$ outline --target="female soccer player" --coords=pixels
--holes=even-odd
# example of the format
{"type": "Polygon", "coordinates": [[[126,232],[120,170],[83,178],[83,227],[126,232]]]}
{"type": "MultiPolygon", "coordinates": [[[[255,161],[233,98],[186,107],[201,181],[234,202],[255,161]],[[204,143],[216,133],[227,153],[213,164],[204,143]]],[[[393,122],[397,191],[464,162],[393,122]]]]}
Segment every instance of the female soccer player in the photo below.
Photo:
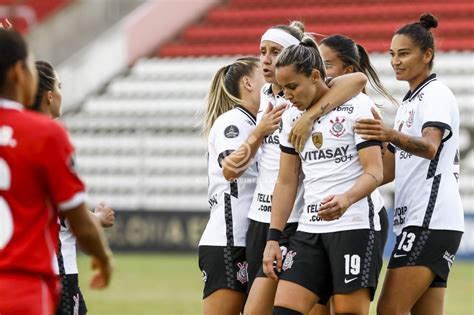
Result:
{"type": "MultiPolygon", "coordinates": [[[[259,169],[256,188],[249,214],[250,221],[246,239],[246,254],[248,266],[249,284],[250,293],[246,303],[244,313],[248,315],[255,314],[262,315],[271,313],[277,282],[272,279],[267,278],[261,269],[263,251],[265,247],[267,235],[271,217],[272,196],[278,173],[280,157],[280,147],[279,132],[277,129],[274,133],[265,137],[260,148],[258,161],[259,169]]],[[[274,107],[280,104],[292,106],[284,97],[282,91],[275,80],[275,61],[281,50],[293,44],[298,44],[304,35],[304,24],[298,21],[294,21],[288,25],[279,25],[270,28],[263,34],[260,45],[260,57],[266,82],[261,92],[260,112],[257,116],[257,123],[270,102],[274,107]]],[[[333,82],[329,93],[313,106],[320,108],[325,103],[328,112],[357,94],[362,90],[366,82],[366,76],[359,74],[345,76],[333,82]]],[[[303,205],[303,190],[299,188],[292,212],[280,242],[281,250],[285,252],[291,235],[296,231],[297,224],[303,205]]],[[[315,309],[314,315],[323,313],[318,313],[315,309]]]]}
{"type": "Polygon", "coordinates": [[[247,216],[255,187],[256,164],[253,159],[264,137],[278,129],[284,106],[268,106],[260,122],[256,126],[256,117],[259,107],[260,93],[264,80],[258,58],[252,57],[239,58],[233,63],[218,70],[213,80],[208,96],[207,110],[204,122],[203,130],[208,139],[209,202],[211,209],[210,218],[199,244],[199,265],[204,278],[203,310],[204,314],[240,314],[244,304],[247,287],[247,263],[245,257],[245,236],[248,226],[247,216]]]}
{"type": "MultiPolygon", "coordinates": [[[[320,43],[320,50],[326,69],[327,77],[335,78],[348,73],[358,72],[362,72],[368,77],[372,87],[381,95],[392,102],[394,105],[398,103],[389,92],[384,87],[371,63],[368,55],[364,47],[354,42],[351,38],[341,35],[333,35],[323,39],[320,43]]],[[[386,210],[383,206],[379,212],[381,227],[382,241],[381,245],[383,251],[388,235],[388,218],[386,210]]],[[[309,128],[307,131],[307,138],[311,132],[309,128]]],[[[297,121],[295,128],[299,123],[297,121]]]]}
{"type": "Polygon", "coordinates": [[[431,73],[435,51],[433,36],[430,29],[438,26],[437,18],[430,14],[423,14],[418,22],[407,24],[399,29],[393,36],[390,49],[391,63],[397,80],[407,81],[410,89],[397,112],[394,129],[385,127],[380,120],[366,119],[360,121],[354,126],[363,139],[389,142],[389,151],[384,156],[384,183],[395,179],[395,201],[394,230],[398,237],[389,264],[384,285],[378,305],[378,314],[443,314],[447,279],[460,243],[464,227],[463,212],[458,183],[459,171],[459,116],[458,105],[452,92],[431,73]]]}
{"type": "Polygon", "coordinates": [[[307,36],[299,45],[291,46],[282,51],[276,61],[276,78],[286,97],[293,104],[293,108],[285,112],[282,118],[280,170],[274,192],[271,222],[267,243],[264,254],[264,272],[271,277],[276,277],[275,272],[281,272],[276,294],[273,314],[277,315],[306,313],[318,302],[325,302],[334,294],[334,313],[368,314],[370,301],[374,293],[381,262],[380,238],[375,232],[381,229],[377,210],[383,206],[375,188],[381,183],[383,174],[380,141],[364,141],[353,133],[352,125],[359,117],[372,117],[370,109],[373,104],[366,95],[360,94],[314,122],[312,137],[306,142],[303,150],[299,152],[286,139],[294,122],[309,108],[330,90],[325,82],[326,76],[324,65],[315,42],[307,36]],[[278,241],[289,216],[297,191],[301,165],[304,176],[304,208],[299,220],[297,232],[292,237],[283,263],[278,241]]]}
{"type": "MultiPolygon", "coordinates": [[[[55,315],[83,315],[87,314],[87,309],[78,281],[78,271],[76,257],[76,237],[71,233],[69,222],[64,219],[60,219],[59,244],[59,249],[57,253],[58,269],[62,285],[60,302],[55,315]]],[[[36,97],[32,109],[41,112],[54,119],[59,118],[61,114],[62,97],[61,90],[61,83],[58,74],[50,64],[44,61],[37,61],[35,64],[38,75],[38,87],[36,97]]],[[[114,223],[114,210],[104,203],[101,203],[95,208],[94,213],[103,227],[111,227],[114,223]]]]}

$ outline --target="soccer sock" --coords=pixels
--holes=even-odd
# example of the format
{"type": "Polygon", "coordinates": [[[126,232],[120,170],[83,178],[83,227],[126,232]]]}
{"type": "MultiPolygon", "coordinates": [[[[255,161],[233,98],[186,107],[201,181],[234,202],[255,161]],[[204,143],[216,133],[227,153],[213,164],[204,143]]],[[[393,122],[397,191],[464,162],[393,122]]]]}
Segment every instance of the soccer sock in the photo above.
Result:
{"type": "Polygon", "coordinates": [[[297,311],[292,310],[284,307],[278,306],[274,306],[272,313],[272,315],[302,315],[304,314],[297,311]]]}

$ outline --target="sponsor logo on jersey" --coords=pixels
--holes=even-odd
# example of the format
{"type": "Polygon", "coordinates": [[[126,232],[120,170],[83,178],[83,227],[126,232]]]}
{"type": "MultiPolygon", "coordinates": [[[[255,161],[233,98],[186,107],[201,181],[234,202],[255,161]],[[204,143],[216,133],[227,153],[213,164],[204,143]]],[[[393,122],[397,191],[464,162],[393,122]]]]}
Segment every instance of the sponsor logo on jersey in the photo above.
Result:
{"type": "Polygon", "coordinates": [[[460,163],[460,153],[458,149],[457,148],[453,164],[455,165],[459,165],[460,163]]]}
{"type": "Polygon", "coordinates": [[[17,143],[15,139],[13,137],[13,129],[9,126],[2,126],[4,127],[0,127],[0,146],[6,146],[15,147],[17,143]]]}
{"type": "Polygon", "coordinates": [[[323,141],[323,134],[321,132],[317,132],[312,135],[312,139],[313,143],[317,149],[320,149],[322,147],[323,141]]]}
{"type": "Polygon", "coordinates": [[[444,256],[443,254],[443,259],[445,259],[447,261],[449,269],[451,269],[452,265],[453,264],[455,259],[455,255],[454,254],[452,255],[447,251],[446,250],[444,256]]]}
{"type": "Polygon", "coordinates": [[[333,136],[338,137],[342,136],[345,132],[346,130],[344,126],[345,118],[343,117],[336,117],[335,120],[330,120],[330,122],[332,125],[330,131],[330,132],[333,136]]]}
{"type": "Polygon", "coordinates": [[[411,109],[408,114],[408,117],[406,122],[406,126],[409,128],[413,125],[415,112],[413,109],[411,109]]]}
{"type": "Polygon", "coordinates": [[[300,156],[302,160],[302,161],[321,160],[329,159],[334,158],[341,158],[347,155],[349,147],[349,145],[345,145],[347,146],[343,146],[336,148],[331,148],[320,150],[304,152],[304,154],[300,152],[300,156]]]}
{"type": "Polygon", "coordinates": [[[237,280],[243,284],[247,283],[248,281],[248,273],[247,271],[248,267],[248,263],[245,261],[241,263],[237,263],[237,265],[239,269],[237,273],[237,280]]]}
{"type": "Polygon", "coordinates": [[[455,172],[453,174],[457,182],[459,182],[459,173],[455,172]]]}
{"type": "Polygon", "coordinates": [[[337,111],[346,112],[350,114],[352,114],[354,109],[353,105],[347,104],[346,104],[335,108],[334,111],[337,111]]]}
{"type": "Polygon", "coordinates": [[[407,206],[403,206],[399,207],[396,207],[394,213],[394,218],[393,225],[402,225],[405,223],[405,219],[407,210],[407,206]]]}
{"type": "Polygon", "coordinates": [[[293,261],[294,255],[295,257],[297,253],[293,251],[290,251],[286,254],[285,259],[282,268],[285,271],[291,268],[293,264],[294,260],[293,261]]]}
{"type": "Polygon", "coordinates": [[[217,203],[218,205],[217,194],[214,194],[211,198],[208,199],[208,203],[209,203],[211,210],[217,203]]]}
{"type": "Polygon", "coordinates": [[[203,282],[206,283],[207,279],[207,275],[206,271],[203,270],[202,273],[203,282]]]}
{"type": "Polygon", "coordinates": [[[395,253],[393,256],[394,258],[398,258],[407,256],[407,254],[399,254],[395,253]]]}
{"type": "Polygon", "coordinates": [[[274,144],[278,145],[280,144],[279,139],[279,137],[280,136],[271,134],[264,137],[263,142],[265,144],[274,144]]]}
{"type": "Polygon", "coordinates": [[[418,97],[419,101],[422,101],[424,96],[424,93],[422,92],[418,94],[418,97]]]}
{"type": "Polygon", "coordinates": [[[231,126],[226,127],[224,131],[224,133],[225,137],[230,138],[234,138],[238,137],[239,133],[239,131],[238,127],[234,125],[229,125],[231,126]]]}
{"type": "Polygon", "coordinates": [[[351,282],[356,280],[358,277],[356,277],[349,279],[345,278],[344,281],[345,284],[347,284],[351,282]]]}

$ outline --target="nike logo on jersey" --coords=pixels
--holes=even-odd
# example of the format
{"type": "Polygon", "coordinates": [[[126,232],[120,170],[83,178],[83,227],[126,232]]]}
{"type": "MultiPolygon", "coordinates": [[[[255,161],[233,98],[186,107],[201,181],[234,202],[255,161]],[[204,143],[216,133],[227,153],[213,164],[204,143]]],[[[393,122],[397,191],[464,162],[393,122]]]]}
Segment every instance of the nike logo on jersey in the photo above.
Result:
{"type": "Polygon", "coordinates": [[[354,277],[356,278],[346,279],[345,277],[344,281],[346,285],[347,284],[357,279],[359,277],[354,277]]]}
{"type": "Polygon", "coordinates": [[[404,257],[408,255],[406,254],[398,254],[396,253],[392,256],[395,258],[404,257]]]}

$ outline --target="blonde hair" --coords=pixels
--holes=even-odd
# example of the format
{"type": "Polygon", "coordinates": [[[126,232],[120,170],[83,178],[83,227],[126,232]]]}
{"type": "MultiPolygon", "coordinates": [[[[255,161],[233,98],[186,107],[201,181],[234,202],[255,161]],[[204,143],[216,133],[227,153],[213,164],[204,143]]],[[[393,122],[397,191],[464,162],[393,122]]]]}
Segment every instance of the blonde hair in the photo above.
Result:
{"type": "Polygon", "coordinates": [[[259,59],[255,57],[243,57],[238,59],[231,64],[223,67],[218,70],[213,79],[206,98],[207,100],[207,108],[203,118],[203,134],[207,137],[213,124],[220,115],[232,109],[237,105],[242,105],[241,95],[239,86],[242,77],[251,75],[254,69],[259,66],[259,59]]]}

